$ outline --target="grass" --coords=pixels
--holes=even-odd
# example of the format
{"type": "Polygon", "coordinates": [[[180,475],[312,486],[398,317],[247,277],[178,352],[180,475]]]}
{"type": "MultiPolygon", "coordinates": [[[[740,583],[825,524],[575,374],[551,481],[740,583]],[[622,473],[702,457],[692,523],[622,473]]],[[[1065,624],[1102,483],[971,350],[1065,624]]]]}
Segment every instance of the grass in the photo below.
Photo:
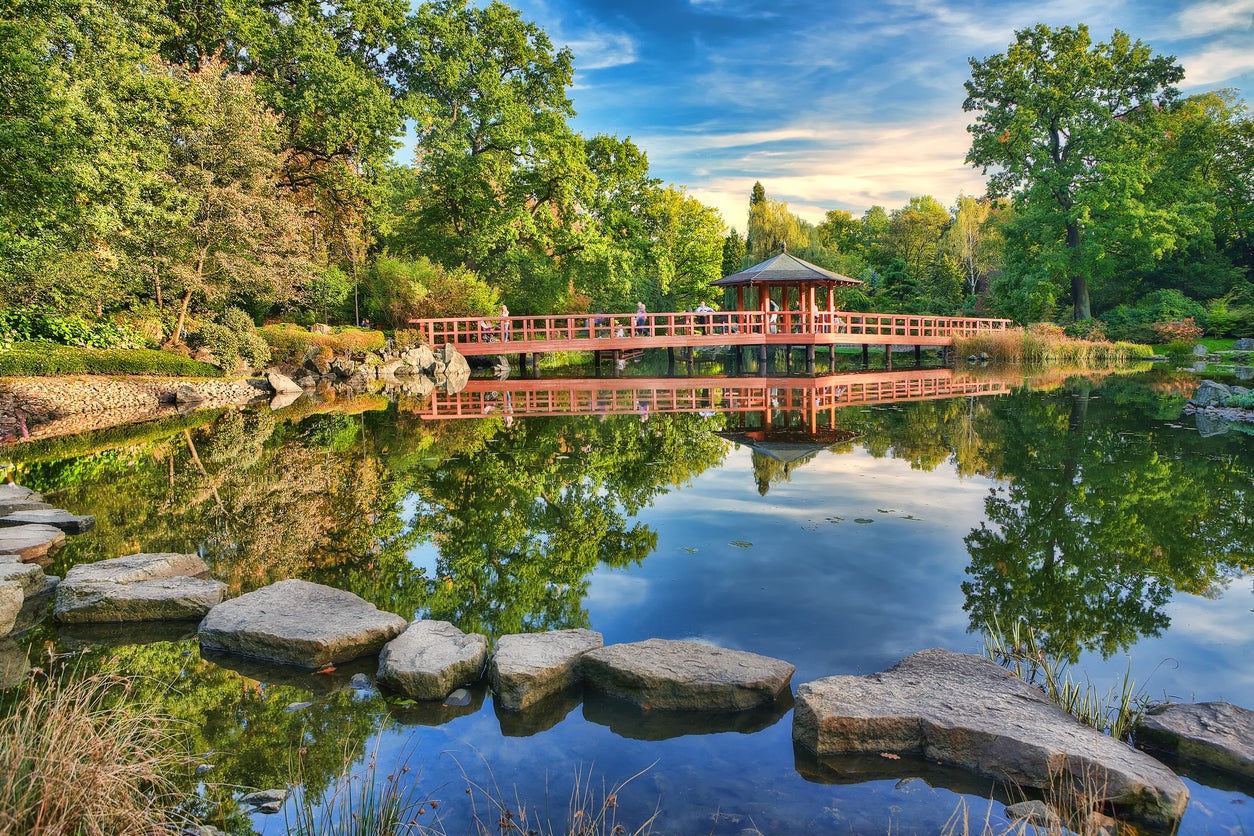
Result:
{"type": "Polygon", "coordinates": [[[1146,359],[1154,353],[1149,346],[1123,342],[1092,341],[1069,337],[1057,326],[1041,323],[1025,329],[1011,328],[1004,331],[983,333],[954,339],[953,350],[956,356],[961,357],[986,355],[990,361],[1005,364],[1028,365],[1065,365],[1077,368],[1091,368],[1122,365],[1146,359]]]}
{"type": "Polygon", "coordinates": [[[382,350],[387,342],[384,332],[350,327],[331,334],[312,333],[307,329],[297,325],[285,323],[261,327],[258,331],[271,349],[271,358],[274,363],[291,366],[299,365],[311,354],[321,354],[328,360],[337,355],[350,355],[382,350]]]}
{"type": "Polygon", "coordinates": [[[999,836],[1011,834],[1031,834],[1035,836],[1066,836],[1071,833],[1080,836],[1097,836],[1103,833],[1125,832],[1126,828],[1104,812],[1108,783],[1104,774],[1090,771],[1078,777],[1063,769],[1051,769],[1049,785],[1045,789],[1042,801],[1049,815],[1048,822],[1034,823],[1024,820],[995,820],[991,801],[982,820],[973,821],[965,800],[961,801],[942,830],[943,836],[999,836]]]}
{"type": "Polygon", "coordinates": [[[17,342],[9,350],[0,352],[0,376],[49,376],[79,374],[125,374],[212,378],[223,376],[222,369],[174,353],[148,349],[97,349],[68,346],[47,342],[17,342]]]}
{"type": "Polygon", "coordinates": [[[176,763],[172,726],[142,708],[134,709],[126,698],[131,688],[127,679],[99,676],[81,680],[29,682],[18,693],[19,704],[0,723],[0,836],[41,833],[97,836],[168,833],[169,813],[178,798],[166,776],[176,763]]]}
{"type": "Polygon", "coordinates": [[[1073,679],[1066,662],[1047,653],[1040,647],[1033,629],[1021,620],[1015,620],[1007,634],[996,621],[985,628],[985,655],[1027,683],[1040,687],[1052,701],[1084,723],[1115,738],[1127,741],[1149,705],[1149,698],[1137,686],[1128,669],[1119,685],[1103,692],[1087,681],[1082,684],[1073,679]]]}

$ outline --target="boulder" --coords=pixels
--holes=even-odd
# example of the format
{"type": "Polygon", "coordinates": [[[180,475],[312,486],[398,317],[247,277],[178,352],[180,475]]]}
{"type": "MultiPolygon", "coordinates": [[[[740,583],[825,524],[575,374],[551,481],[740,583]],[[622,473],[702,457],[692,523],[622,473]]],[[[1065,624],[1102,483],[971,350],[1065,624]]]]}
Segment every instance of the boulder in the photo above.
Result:
{"type": "Polygon", "coordinates": [[[1247,338],[1239,338],[1234,342],[1233,349],[1239,351],[1249,351],[1254,350],[1254,338],[1247,338]]]}
{"type": "Polygon", "coordinates": [[[437,362],[443,363],[443,373],[451,378],[470,377],[470,367],[465,357],[460,354],[452,344],[445,344],[434,352],[434,357],[437,362]]]}
{"type": "Polygon", "coordinates": [[[394,371],[395,375],[427,373],[434,364],[434,355],[430,347],[425,344],[421,344],[408,349],[401,353],[400,358],[404,362],[404,367],[399,367],[394,371]]]}
{"type": "Polygon", "coordinates": [[[11,555],[0,555],[0,583],[15,582],[20,585],[25,597],[31,597],[41,594],[44,590],[47,578],[41,568],[36,564],[22,562],[18,557],[11,555]]]}
{"type": "Polygon", "coordinates": [[[96,518],[92,515],[74,515],[64,510],[54,508],[23,511],[16,512],[0,517],[0,527],[5,527],[30,524],[50,525],[70,534],[79,534],[84,533],[94,527],[96,518]]]}
{"type": "Polygon", "coordinates": [[[1193,355],[1197,357],[1206,357],[1209,352],[1208,348],[1203,344],[1198,343],[1194,346],[1192,350],[1193,355]]]}
{"type": "Polygon", "coordinates": [[[741,711],[772,702],[788,688],[794,665],[757,654],[687,641],[650,639],[642,642],[612,645],[589,651],[581,657],[581,666],[586,683],[606,693],[626,699],[645,708],[714,711],[741,711]]]}
{"type": "Polygon", "coordinates": [[[22,683],[30,670],[30,664],[27,649],[11,638],[2,638],[0,642],[0,691],[6,691],[15,687],[22,683]]]}
{"type": "Polygon", "coordinates": [[[27,562],[50,561],[50,555],[66,543],[66,533],[52,526],[39,524],[27,524],[10,527],[0,528],[0,554],[12,554],[27,562]]]}
{"type": "Polygon", "coordinates": [[[207,573],[207,565],[197,555],[168,553],[145,553],[74,566],[57,587],[53,614],[56,621],[69,624],[188,620],[201,618],[225,596],[226,584],[198,577],[207,573]]]}
{"type": "Polygon", "coordinates": [[[277,394],[293,393],[298,394],[303,392],[300,386],[287,376],[275,371],[269,371],[266,375],[270,388],[277,394]]]}
{"type": "Polygon", "coordinates": [[[1105,799],[1134,817],[1169,826],[1180,818],[1188,801],[1188,790],[1176,775],[1156,760],[1082,723],[1052,703],[1044,694],[983,657],[932,649],[914,654],[884,672],[863,676],[834,676],[804,684],[798,690],[793,722],[793,741],[820,756],[850,753],[916,754],[1029,787],[1046,788],[1062,773],[1105,788],[1105,799]]]}
{"type": "Polygon", "coordinates": [[[317,668],[375,654],[406,627],[406,621],[399,616],[378,610],[374,605],[349,592],[300,580],[285,580],[225,602],[213,608],[201,624],[198,633],[203,648],[311,668],[317,668]]]}
{"type": "Polygon", "coordinates": [[[1193,704],[1172,704],[1153,709],[1142,718],[1137,730],[1137,743],[1168,752],[1208,766],[1254,779],[1254,711],[1227,703],[1210,702],[1193,704]]]}
{"type": "Polygon", "coordinates": [[[585,652],[604,646],[602,633],[580,628],[537,633],[504,635],[499,639],[489,669],[489,679],[498,704],[507,709],[516,710],[526,708],[543,699],[573,686],[582,680],[579,659],[585,652]]]}
{"type": "Polygon", "coordinates": [[[487,653],[487,638],[479,634],[466,634],[449,622],[433,620],[421,620],[411,623],[401,634],[382,649],[377,677],[379,681],[414,699],[442,699],[458,686],[480,680],[487,653]]]}
{"type": "Polygon", "coordinates": [[[291,405],[302,397],[303,392],[285,392],[277,394],[269,401],[269,406],[272,411],[278,411],[286,408],[291,405]]]}
{"type": "Polygon", "coordinates": [[[309,326],[310,333],[317,334],[330,335],[334,332],[329,324],[316,323],[309,326]]]}
{"type": "Polygon", "coordinates": [[[0,636],[7,636],[13,629],[22,608],[25,598],[22,585],[16,581],[0,581],[0,636]]]}
{"type": "Polygon", "coordinates": [[[173,397],[175,403],[181,405],[187,405],[200,403],[206,400],[206,395],[198,388],[190,384],[180,384],[175,390],[173,397]]]}
{"type": "Polygon", "coordinates": [[[1218,383],[1212,380],[1203,380],[1191,400],[1197,406],[1203,407],[1210,406],[1221,406],[1232,394],[1232,390],[1226,385],[1218,383]]]}
{"type": "Polygon", "coordinates": [[[0,503],[14,501],[26,500],[38,502],[43,500],[42,495],[33,490],[14,483],[5,482],[0,484],[0,503]]]}

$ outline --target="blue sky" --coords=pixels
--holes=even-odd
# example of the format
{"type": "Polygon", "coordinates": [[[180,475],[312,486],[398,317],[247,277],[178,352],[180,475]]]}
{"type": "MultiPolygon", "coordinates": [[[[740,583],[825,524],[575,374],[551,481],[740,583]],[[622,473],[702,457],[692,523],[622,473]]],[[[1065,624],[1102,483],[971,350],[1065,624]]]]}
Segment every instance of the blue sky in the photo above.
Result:
{"type": "Polygon", "coordinates": [[[1116,28],[1179,60],[1188,74],[1180,86],[1186,94],[1228,86],[1247,99],[1254,86],[1254,1],[1074,0],[994,2],[990,0],[878,0],[506,0],[575,54],[575,128],[586,135],[605,133],[630,138],[647,152],[654,174],[719,209],[728,225],[744,230],[748,196],[755,180],[802,217],[818,222],[829,208],[861,213],[873,204],[899,208],[913,195],[930,194],[949,206],[960,193],[981,194],[984,178],[964,163],[971,115],[961,111],[970,58],[1004,52],[1017,30],[1040,22],[1052,26],[1087,24],[1095,41],[1106,40],[1116,28]]]}

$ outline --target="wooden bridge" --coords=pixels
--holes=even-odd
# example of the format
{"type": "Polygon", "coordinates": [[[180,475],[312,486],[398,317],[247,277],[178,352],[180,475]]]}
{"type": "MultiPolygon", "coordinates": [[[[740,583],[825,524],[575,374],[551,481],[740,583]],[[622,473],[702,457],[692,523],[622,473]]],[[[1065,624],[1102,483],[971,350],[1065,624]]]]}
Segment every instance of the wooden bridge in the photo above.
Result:
{"type": "Polygon", "coordinates": [[[849,406],[1002,394],[1011,390],[1007,380],[943,368],[892,372],[860,372],[807,377],[677,377],[549,379],[473,379],[458,393],[435,392],[413,412],[427,420],[538,416],[601,416],[635,414],[644,417],[654,413],[762,413],[762,426],[770,427],[776,412],[801,413],[800,419],[813,433],[820,425],[835,426],[836,410],[849,406]]]}

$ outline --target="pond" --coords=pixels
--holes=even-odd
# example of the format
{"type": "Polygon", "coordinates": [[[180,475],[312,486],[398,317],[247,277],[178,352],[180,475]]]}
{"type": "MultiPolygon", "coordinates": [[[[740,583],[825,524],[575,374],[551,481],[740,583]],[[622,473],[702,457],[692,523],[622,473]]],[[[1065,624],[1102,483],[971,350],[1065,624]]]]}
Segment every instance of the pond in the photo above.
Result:
{"type": "MultiPolygon", "coordinates": [[[[139,551],[198,551],[235,595],[290,576],[334,585],[406,617],[438,618],[486,635],[589,626],[613,644],[653,637],[697,640],[783,659],[796,665],[793,686],[827,675],[872,673],[928,646],[979,654],[985,625],[1023,619],[1076,676],[1106,691],[1129,674],[1150,698],[1254,705],[1254,527],[1251,523],[1254,439],[1238,427],[1199,428],[1180,412],[1196,381],[1161,370],[1071,376],[932,370],[798,377],[729,377],[713,365],[693,379],[672,379],[633,365],[618,379],[476,380],[457,396],[366,396],[268,409],[201,411],[148,425],[0,449],[13,480],[41,491],[57,506],[98,516],[95,531],[72,539],[47,571],[139,551]]],[[[58,630],[46,621],[18,639],[38,666],[55,653],[73,653],[78,667],[142,675],[141,695],[182,721],[192,738],[187,779],[211,804],[253,788],[283,787],[301,777],[313,793],[328,790],[348,756],[360,767],[371,759],[438,803],[421,820],[465,833],[474,816],[495,825],[489,799],[466,782],[563,822],[577,780],[597,797],[630,777],[614,812],[630,831],[657,810],[654,833],[937,833],[965,802],[975,823],[999,814],[1007,795],[989,782],[933,763],[872,757],[818,761],[791,744],[791,711],[702,721],[649,716],[601,698],[559,700],[534,713],[498,712],[482,686],[470,690],[468,705],[417,704],[377,690],[353,673],[374,674],[371,661],[316,675],[229,658],[203,659],[187,626],[147,631],[58,630]]],[[[1254,832],[1254,789],[1236,780],[1186,775],[1192,798],[1181,833],[1254,832]]],[[[285,834],[284,815],[249,814],[228,803],[205,815],[230,833],[285,834]]]]}

